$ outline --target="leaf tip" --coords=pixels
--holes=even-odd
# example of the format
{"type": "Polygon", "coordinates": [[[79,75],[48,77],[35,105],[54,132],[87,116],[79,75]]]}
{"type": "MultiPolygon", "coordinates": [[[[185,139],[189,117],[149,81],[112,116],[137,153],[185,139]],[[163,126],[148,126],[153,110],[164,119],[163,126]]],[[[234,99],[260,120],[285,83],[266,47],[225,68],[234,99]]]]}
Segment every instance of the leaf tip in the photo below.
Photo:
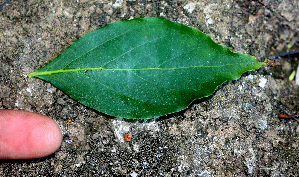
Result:
{"type": "Polygon", "coordinates": [[[35,77],[35,72],[31,72],[31,73],[26,76],[29,78],[29,79],[33,77],[35,77]]]}

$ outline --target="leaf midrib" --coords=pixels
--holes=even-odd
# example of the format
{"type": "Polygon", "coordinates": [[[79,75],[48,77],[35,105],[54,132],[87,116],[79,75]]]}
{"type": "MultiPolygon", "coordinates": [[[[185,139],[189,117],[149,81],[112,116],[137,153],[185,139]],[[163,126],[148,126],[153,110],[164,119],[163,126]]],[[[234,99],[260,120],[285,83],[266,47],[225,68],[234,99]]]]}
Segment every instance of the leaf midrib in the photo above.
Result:
{"type": "MultiPolygon", "coordinates": [[[[49,75],[63,73],[76,72],[85,71],[91,71],[95,70],[102,71],[135,71],[154,70],[175,70],[182,69],[201,68],[217,68],[229,66],[239,65],[244,63],[231,63],[233,64],[217,65],[208,65],[190,66],[183,67],[169,68],[104,68],[100,67],[96,68],[85,68],[69,69],[61,70],[43,71],[42,72],[38,71],[31,73],[28,76],[29,78],[44,75],[49,75]]],[[[250,63],[245,63],[247,64],[253,64],[257,62],[252,62],[250,63]]]]}

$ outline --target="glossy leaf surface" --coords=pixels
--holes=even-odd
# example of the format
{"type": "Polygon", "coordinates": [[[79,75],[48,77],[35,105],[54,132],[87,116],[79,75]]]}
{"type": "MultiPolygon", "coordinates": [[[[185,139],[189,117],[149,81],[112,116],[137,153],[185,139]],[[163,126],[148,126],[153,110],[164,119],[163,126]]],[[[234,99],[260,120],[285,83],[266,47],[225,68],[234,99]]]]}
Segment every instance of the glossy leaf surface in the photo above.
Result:
{"type": "Polygon", "coordinates": [[[226,47],[217,44],[207,35],[197,29],[161,18],[149,17],[147,18],[116,22],[94,31],[84,36],[74,43],[46,66],[36,72],[30,73],[28,77],[37,77],[51,83],[73,98],[85,105],[99,111],[113,116],[125,118],[152,118],[176,112],[186,108],[195,100],[212,94],[219,85],[228,80],[237,80],[243,72],[261,67],[264,63],[259,62],[252,56],[232,52],[226,47]]]}

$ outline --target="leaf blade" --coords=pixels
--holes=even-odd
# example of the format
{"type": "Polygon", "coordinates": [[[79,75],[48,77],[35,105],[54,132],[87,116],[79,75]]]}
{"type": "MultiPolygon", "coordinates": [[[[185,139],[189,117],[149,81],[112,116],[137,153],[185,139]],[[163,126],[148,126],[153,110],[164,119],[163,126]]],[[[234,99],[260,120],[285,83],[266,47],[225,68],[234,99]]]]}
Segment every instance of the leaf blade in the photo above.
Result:
{"type": "Polygon", "coordinates": [[[179,111],[186,108],[195,100],[212,94],[219,85],[228,80],[237,80],[243,72],[261,67],[264,63],[258,62],[251,56],[232,52],[227,48],[217,44],[207,35],[196,29],[161,18],[148,17],[147,18],[116,22],[88,34],[82,37],[46,66],[36,72],[30,73],[28,77],[37,77],[51,83],[78,101],[101,112],[114,116],[126,118],[151,118],[179,111]]]}

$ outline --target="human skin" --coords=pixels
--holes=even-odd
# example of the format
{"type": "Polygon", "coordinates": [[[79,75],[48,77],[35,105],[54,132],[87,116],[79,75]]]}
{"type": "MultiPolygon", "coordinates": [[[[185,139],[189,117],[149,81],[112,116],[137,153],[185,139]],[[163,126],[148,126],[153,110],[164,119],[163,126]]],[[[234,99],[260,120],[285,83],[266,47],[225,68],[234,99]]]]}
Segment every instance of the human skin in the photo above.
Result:
{"type": "Polygon", "coordinates": [[[56,122],[52,119],[46,116],[35,113],[13,110],[0,110],[0,159],[31,159],[44,157],[49,155],[53,153],[60,147],[62,140],[62,134],[60,129],[56,122]]]}

